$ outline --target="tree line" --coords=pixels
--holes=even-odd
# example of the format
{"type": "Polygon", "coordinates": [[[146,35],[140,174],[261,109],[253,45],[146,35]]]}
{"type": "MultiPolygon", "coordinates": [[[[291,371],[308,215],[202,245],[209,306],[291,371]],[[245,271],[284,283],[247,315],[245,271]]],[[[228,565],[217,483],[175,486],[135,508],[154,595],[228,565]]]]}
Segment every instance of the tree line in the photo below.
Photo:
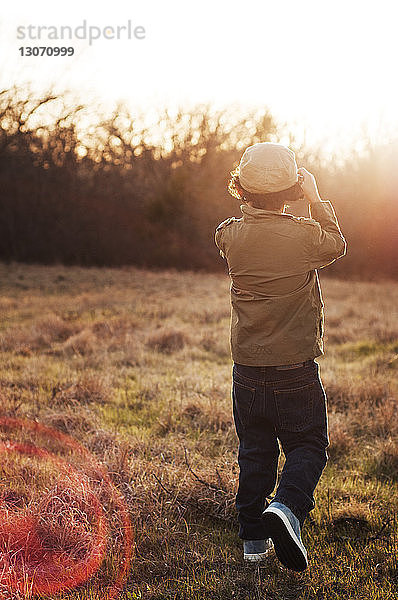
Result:
{"type": "Polygon", "coordinates": [[[220,270],[226,268],[213,242],[214,230],[218,223],[229,216],[240,215],[239,203],[227,193],[229,172],[237,165],[245,147],[259,141],[283,141],[296,152],[297,162],[315,174],[322,198],[332,200],[348,243],[347,257],[329,268],[336,275],[363,278],[398,278],[398,213],[397,146],[376,147],[367,142],[361,152],[354,150],[343,158],[335,156],[326,160],[321,149],[307,148],[297,142],[287,128],[282,132],[267,109],[242,114],[232,108],[215,110],[209,105],[199,105],[188,110],[160,109],[151,123],[143,112],[132,113],[121,104],[110,114],[102,115],[89,106],[82,106],[64,96],[49,93],[39,96],[28,90],[13,87],[0,93],[0,260],[11,261],[109,266],[133,265],[149,268],[220,270]]]}

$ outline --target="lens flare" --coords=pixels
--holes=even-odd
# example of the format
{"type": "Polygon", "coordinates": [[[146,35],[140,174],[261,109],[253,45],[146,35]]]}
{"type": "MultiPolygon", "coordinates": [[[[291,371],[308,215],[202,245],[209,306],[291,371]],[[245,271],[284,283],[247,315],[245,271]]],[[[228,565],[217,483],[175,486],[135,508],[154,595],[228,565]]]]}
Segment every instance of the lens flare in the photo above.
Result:
{"type": "Polygon", "coordinates": [[[119,520],[116,537],[119,545],[119,552],[112,556],[113,575],[107,578],[107,587],[101,586],[101,596],[106,600],[116,598],[125,583],[131,561],[133,542],[132,527],[125,499],[112,482],[106,470],[85,447],[66,434],[34,421],[0,416],[0,426],[3,439],[0,443],[0,456],[4,465],[5,455],[15,462],[15,480],[19,483],[18,490],[23,482],[26,487],[23,491],[4,490],[4,479],[0,488],[0,587],[29,598],[37,594],[53,595],[62,591],[67,592],[87,582],[101,569],[111,548],[112,541],[111,522],[104,509],[113,505],[112,521],[119,520]],[[50,489],[43,490],[40,499],[35,502],[26,502],[30,492],[27,484],[34,473],[34,466],[38,462],[41,469],[57,473],[57,483],[50,489]],[[18,477],[18,464],[29,458],[29,473],[18,477]],[[61,456],[28,438],[46,438],[46,445],[56,448],[61,456]],[[19,436],[22,440],[4,439],[4,429],[8,436],[19,436]]]}

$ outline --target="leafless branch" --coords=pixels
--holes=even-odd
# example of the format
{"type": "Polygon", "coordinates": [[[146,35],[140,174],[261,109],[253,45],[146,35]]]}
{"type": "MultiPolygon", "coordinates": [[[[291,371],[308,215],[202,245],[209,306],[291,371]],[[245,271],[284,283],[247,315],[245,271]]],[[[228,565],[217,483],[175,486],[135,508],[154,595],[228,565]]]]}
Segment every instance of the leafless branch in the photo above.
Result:
{"type": "Polygon", "coordinates": [[[192,469],[188,460],[187,451],[185,447],[184,448],[185,462],[188,468],[188,469],[195,478],[201,483],[212,490],[226,494],[229,493],[225,489],[218,487],[200,478],[192,469]]]}

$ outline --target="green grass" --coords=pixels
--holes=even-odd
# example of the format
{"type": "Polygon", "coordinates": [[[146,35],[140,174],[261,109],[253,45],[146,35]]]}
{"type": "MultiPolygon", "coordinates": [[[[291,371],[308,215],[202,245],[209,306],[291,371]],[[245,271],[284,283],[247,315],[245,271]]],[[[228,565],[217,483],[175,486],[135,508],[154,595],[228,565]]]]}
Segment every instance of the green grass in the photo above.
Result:
{"type": "MultiPolygon", "coordinates": [[[[397,540],[398,478],[397,360],[398,318],[398,284],[335,281],[326,279],[322,282],[326,315],[326,354],[318,360],[329,404],[330,458],[316,492],[316,505],[302,533],[311,562],[307,571],[299,575],[282,568],[274,556],[263,566],[244,566],[234,504],[238,476],[236,435],[233,425],[230,392],[232,364],[229,353],[229,280],[223,275],[167,271],[158,273],[133,269],[93,269],[15,265],[0,265],[1,296],[0,301],[0,373],[2,414],[33,419],[70,434],[106,465],[114,482],[127,501],[136,539],[134,557],[122,599],[183,600],[276,600],[335,599],[388,600],[398,598],[397,540]]],[[[2,464],[1,489],[28,490],[32,497],[50,485],[55,473],[17,459],[2,464]]],[[[86,585],[58,597],[91,600],[104,597],[104,589],[116,564],[118,541],[115,535],[113,550],[98,573],[86,585]]],[[[105,505],[108,516],[114,514],[112,505],[105,505]]],[[[0,439],[11,435],[0,429],[0,439]]],[[[45,440],[55,452],[56,443],[45,440]]]]}

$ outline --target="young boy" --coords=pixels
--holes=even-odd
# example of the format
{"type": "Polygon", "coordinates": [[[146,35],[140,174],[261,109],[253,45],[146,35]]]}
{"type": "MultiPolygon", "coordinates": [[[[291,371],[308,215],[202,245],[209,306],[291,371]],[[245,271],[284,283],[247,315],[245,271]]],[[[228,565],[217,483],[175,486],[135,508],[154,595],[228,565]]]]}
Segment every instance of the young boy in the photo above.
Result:
{"type": "Polygon", "coordinates": [[[222,257],[226,259],[231,280],[231,350],[233,362],[233,380],[232,391],[234,422],[239,440],[238,462],[240,469],[236,505],[240,527],[239,536],[243,541],[245,560],[263,560],[273,545],[277,556],[283,565],[295,571],[303,571],[307,566],[307,553],[301,539],[301,529],[307,515],[315,506],[313,493],[327,461],[326,449],[329,444],[325,393],[319,375],[319,366],[314,359],[323,353],[323,303],[316,269],[326,266],[346,253],[346,244],[331,203],[321,200],[314,176],[304,168],[297,169],[294,152],[282,145],[266,142],[247,147],[229,183],[229,192],[242,201],[242,218],[229,218],[218,226],[215,233],[215,241],[222,257]],[[304,197],[308,201],[311,218],[298,217],[285,213],[285,204],[304,197]],[[276,492],[270,503],[266,500],[275,489],[279,451],[278,439],[282,447],[286,460],[276,492]]]}

